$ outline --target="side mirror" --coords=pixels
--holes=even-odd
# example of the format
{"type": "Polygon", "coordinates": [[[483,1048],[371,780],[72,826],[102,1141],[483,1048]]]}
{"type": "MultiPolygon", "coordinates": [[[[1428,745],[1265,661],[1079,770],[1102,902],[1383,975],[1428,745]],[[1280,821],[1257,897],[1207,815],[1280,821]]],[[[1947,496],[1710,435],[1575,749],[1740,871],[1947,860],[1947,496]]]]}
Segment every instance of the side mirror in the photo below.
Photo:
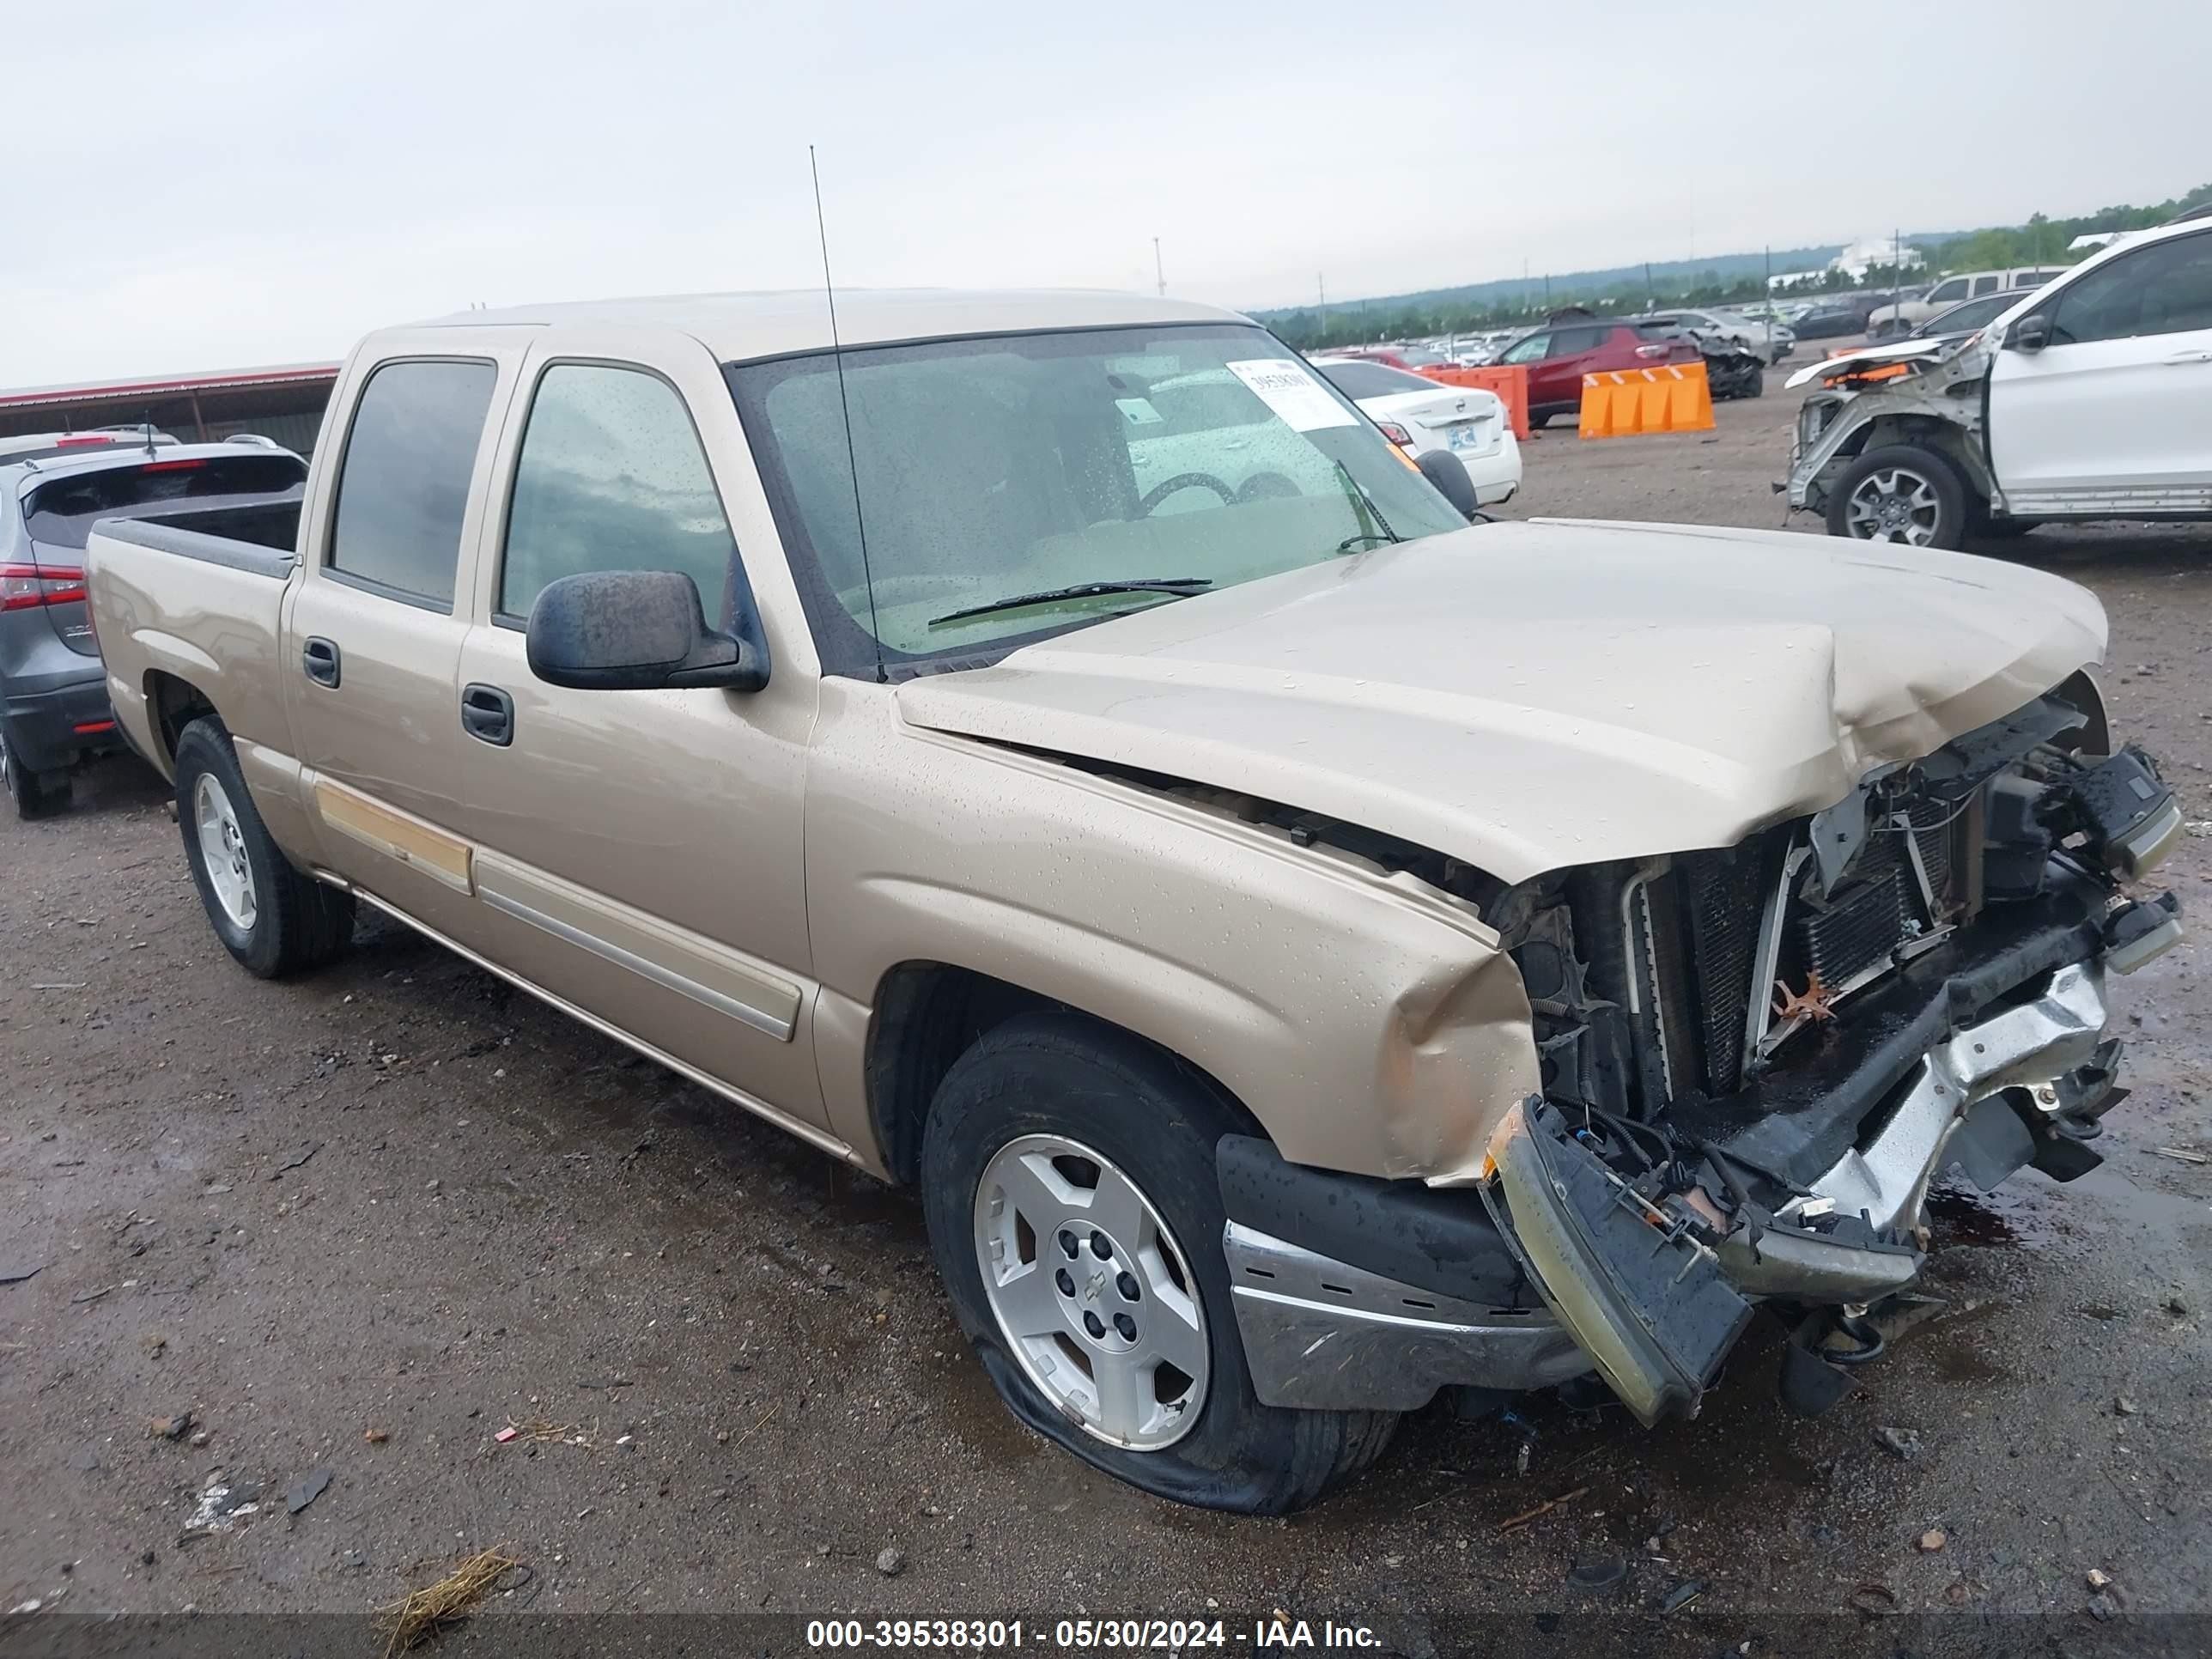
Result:
{"type": "Polygon", "coordinates": [[[2051,324],[2048,313],[2035,313],[2021,319],[2008,332],[2005,344],[2021,351],[2032,353],[2039,351],[2051,344],[2051,324]]]}
{"type": "Polygon", "coordinates": [[[1417,468],[1462,515],[1472,520],[1479,510],[1478,494],[1461,459],[1448,451],[1431,451],[1418,457],[1417,468]]]}
{"type": "Polygon", "coordinates": [[[768,678],[766,655],[757,644],[715,631],[707,625],[697,586],[688,574],[657,571],[612,571],[580,574],[556,580],[540,591],[527,620],[526,653],[532,672],[549,684],[576,689],[603,690],[719,687],[750,692],[763,689],[768,678]]]}

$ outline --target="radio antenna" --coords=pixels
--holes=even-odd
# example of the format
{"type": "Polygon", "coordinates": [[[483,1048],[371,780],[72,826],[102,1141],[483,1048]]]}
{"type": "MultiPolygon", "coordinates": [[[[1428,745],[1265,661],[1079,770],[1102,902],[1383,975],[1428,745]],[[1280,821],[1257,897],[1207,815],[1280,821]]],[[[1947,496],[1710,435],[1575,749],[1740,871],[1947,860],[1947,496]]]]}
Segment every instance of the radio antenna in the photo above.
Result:
{"type": "Polygon", "coordinates": [[[815,147],[810,143],[809,156],[833,347],[833,355],[853,492],[856,531],[869,605],[871,635],[874,644],[878,684],[887,683],[872,572],[866,544],[860,488],[858,478],[856,453],[846,386],[820,187],[815,147]]]}

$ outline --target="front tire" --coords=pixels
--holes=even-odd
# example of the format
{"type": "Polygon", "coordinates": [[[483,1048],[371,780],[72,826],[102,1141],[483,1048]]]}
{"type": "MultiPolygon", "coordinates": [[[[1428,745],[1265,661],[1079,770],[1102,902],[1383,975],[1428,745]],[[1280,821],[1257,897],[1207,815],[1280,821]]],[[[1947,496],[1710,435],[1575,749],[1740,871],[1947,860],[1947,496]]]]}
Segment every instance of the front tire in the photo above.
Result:
{"type": "Polygon", "coordinates": [[[1967,530],[1968,502],[1965,484],[1949,461],[1936,452],[1911,445],[1887,445],[1866,452],[1848,466],[1828,495],[1826,516],[1829,534],[1856,539],[1901,543],[1923,548],[1954,550],[1960,547],[1967,530]]]}
{"type": "Polygon", "coordinates": [[[341,953],[350,942],[354,914],[353,896],[311,878],[293,866],[269,835],[248,792],[232,744],[220,720],[210,715],[189,724],[179,740],[175,757],[177,814],[191,873],[212,927],[231,955],[257,977],[274,978],[320,965],[341,953]]]}
{"type": "Polygon", "coordinates": [[[945,1075],[925,1129],[921,1182],[932,1246],[961,1326],[1010,1409],[1029,1426],[1106,1473],[1157,1495],[1209,1508],[1276,1515],[1304,1507],[1379,1455],[1397,1422],[1392,1413],[1288,1411],[1257,1401],[1237,1331],[1221,1240],[1226,1222],[1213,1166],[1218,1140],[1249,1127],[1208,1081],[1154,1046],[1076,1014],[1024,1014],[986,1033],[945,1075]]]}

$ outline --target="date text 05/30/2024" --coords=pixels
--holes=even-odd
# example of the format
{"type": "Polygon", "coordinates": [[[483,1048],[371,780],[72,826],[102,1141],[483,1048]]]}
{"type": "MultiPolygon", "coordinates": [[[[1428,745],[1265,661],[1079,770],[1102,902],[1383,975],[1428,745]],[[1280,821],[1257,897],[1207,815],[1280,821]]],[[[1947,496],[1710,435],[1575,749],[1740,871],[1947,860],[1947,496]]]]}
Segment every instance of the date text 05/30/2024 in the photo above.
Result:
{"type": "Polygon", "coordinates": [[[1014,1620],[811,1620],[806,1626],[806,1644],[816,1650],[932,1649],[956,1651],[1005,1650],[1117,1650],[1185,1652],[1200,1650],[1372,1649],[1381,1641],[1364,1626],[1276,1617],[1241,1623],[1218,1619],[1062,1619],[1048,1625],[1014,1620]]]}

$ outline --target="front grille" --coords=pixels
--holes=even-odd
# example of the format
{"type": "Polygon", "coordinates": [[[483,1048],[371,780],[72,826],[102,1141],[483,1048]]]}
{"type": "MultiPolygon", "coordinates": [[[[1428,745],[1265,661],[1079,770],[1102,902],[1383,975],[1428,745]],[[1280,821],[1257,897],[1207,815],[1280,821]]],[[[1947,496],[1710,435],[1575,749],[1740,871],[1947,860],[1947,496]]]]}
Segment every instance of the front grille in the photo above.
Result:
{"type": "Polygon", "coordinates": [[[1792,921],[1803,965],[1832,991],[1887,957],[1904,937],[1911,902],[1908,896],[1909,870],[1899,861],[1887,870],[1851,884],[1836,900],[1817,908],[1807,908],[1792,921]]]}

